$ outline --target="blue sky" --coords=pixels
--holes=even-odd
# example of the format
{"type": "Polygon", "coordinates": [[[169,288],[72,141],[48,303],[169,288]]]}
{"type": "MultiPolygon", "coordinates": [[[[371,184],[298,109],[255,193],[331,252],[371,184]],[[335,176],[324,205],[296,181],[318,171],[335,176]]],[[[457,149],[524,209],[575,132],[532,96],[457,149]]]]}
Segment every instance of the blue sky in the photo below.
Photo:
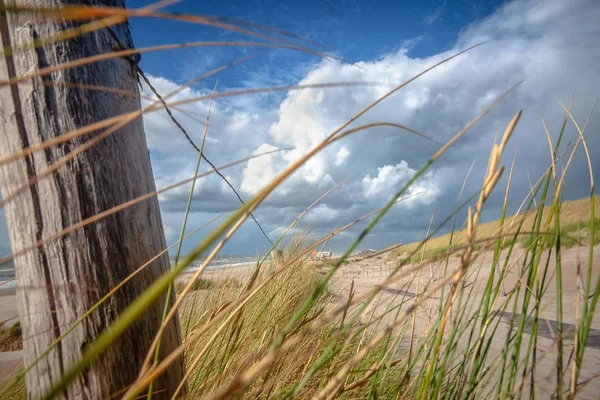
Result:
{"type": "MultiPolygon", "coordinates": [[[[503,2],[498,0],[422,1],[377,1],[337,0],[281,1],[252,0],[248,1],[185,1],[169,6],[164,10],[175,13],[210,15],[236,19],[277,28],[323,45],[323,50],[351,62],[373,59],[407,46],[411,57],[425,57],[447,50],[452,47],[460,31],[470,24],[491,14],[503,2]]],[[[193,77],[199,68],[212,68],[248,53],[257,53],[262,50],[213,48],[203,49],[176,50],[143,55],[142,67],[149,73],[178,81],[193,77]]],[[[178,22],[152,19],[132,19],[130,23],[135,44],[138,48],[160,44],[207,41],[257,40],[244,35],[216,28],[178,22]]],[[[284,50],[268,50],[269,56],[270,80],[287,78],[292,81],[297,77],[289,73],[315,61],[315,56],[284,50]]],[[[256,70],[264,66],[264,56],[245,63],[244,67],[220,75],[219,79],[227,86],[234,86],[251,79],[256,70]]],[[[128,7],[137,8],[149,5],[150,1],[128,1],[128,7]]]]}
{"type": "MultiPolygon", "coordinates": [[[[406,243],[424,238],[433,210],[435,226],[452,212],[469,167],[475,163],[465,187],[465,195],[475,194],[481,185],[494,138],[520,109],[524,111],[502,161],[508,166],[515,156],[515,170],[509,196],[509,212],[515,212],[536,180],[549,168],[548,143],[540,115],[549,128],[551,138],[556,139],[565,114],[558,102],[567,103],[574,97],[573,115],[582,126],[600,95],[600,0],[545,0],[408,2],[341,0],[294,2],[272,1],[206,2],[188,0],[168,7],[166,11],[217,16],[271,26],[325,45],[327,51],[343,60],[327,59],[288,50],[219,47],[178,50],[143,54],[141,65],[155,87],[165,96],[190,79],[243,56],[258,54],[256,58],[231,68],[180,92],[170,100],[183,100],[209,94],[218,78],[218,91],[279,85],[358,81],[378,84],[227,97],[214,102],[204,154],[218,166],[279,147],[294,150],[261,157],[222,172],[245,200],[249,198],[285,168],[324,139],[349,118],[399,84],[445,58],[477,43],[487,43],[422,76],[365,114],[355,125],[386,121],[404,125],[444,143],[452,137],[505,90],[522,80],[522,84],[448,150],[408,192],[416,196],[393,207],[384,220],[362,241],[360,248],[380,248],[400,242],[406,243]]],[[[254,214],[272,240],[314,200],[344,178],[353,177],[303,217],[297,227],[315,239],[384,205],[438,149],[439,145],[389,127],[377,127],[343,139],[310,160],[265,201],[254,214]]],[[[192,176],[197,155],[163,110],[144,115],[144,125],[158,189],[192,176]]],[[[137,48],[162,44],[202,41],[263,40],[196,24],[148,19],[131,19],[132,35],[137,48]]],[[[219,177],[212,175],[197,181],[187,231],[240,206],[237,198],[219,177]]],[[[190,186],[184,186],[159,196],[167,243],[177,240],[190,186]]],[[[226,254],[254,254],[264,252],[270,246],[253,222],[248,220],[226,246],[226,254]]],[[[587,197],[590,182],[585,155],[580,147],[575,154],[565,182],[565,200],[587,197]]],[[[200,142],[209,102],[192,102],[173,112],[195,141],[200,142]]],[[[586,135],[592,165],[600,171],[600,114],[597,110],[588,120],[586,135]]],[[[499,218],[507,177],[506,173],[484,209],[483,221],[499,218]]],[[[332,250],[341,251],[361,232],[364,222],[328,242],[332,250]]],[[[565,146],[578,138],[577,128],[571,123],[567,124],[565,146]]],[[[10,253],[6,230],[0,225],[0,248],[10,253]]],[[[184,253],[199,241],[201,233],[184,243],[184,253]]],[[[129,1],[130,8],[145,6],[149,2],[129,1]]],[[[142,95],[153,96],[145,86],[142,95]]],[[[209,171],[205,163],[200,171],[209,171]]]]}

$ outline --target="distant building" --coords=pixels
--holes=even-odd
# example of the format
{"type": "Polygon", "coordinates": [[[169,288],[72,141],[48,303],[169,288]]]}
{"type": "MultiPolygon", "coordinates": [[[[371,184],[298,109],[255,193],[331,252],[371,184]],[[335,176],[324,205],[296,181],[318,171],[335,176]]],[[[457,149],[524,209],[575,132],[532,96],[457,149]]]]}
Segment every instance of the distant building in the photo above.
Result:
{"type": "Polygon", "coordinates": [[[332,256],[332,252],[330,251],[323,251],[319,252],[315,250],[313,250],[309,259],[322,259],[331,258],[332,256]]]}
{"type": "Polygon", "coordinates": [[[375,253],[375,250],[371,249],[366,249],[362,251],[361,254],[370,254],[375,253]]]}

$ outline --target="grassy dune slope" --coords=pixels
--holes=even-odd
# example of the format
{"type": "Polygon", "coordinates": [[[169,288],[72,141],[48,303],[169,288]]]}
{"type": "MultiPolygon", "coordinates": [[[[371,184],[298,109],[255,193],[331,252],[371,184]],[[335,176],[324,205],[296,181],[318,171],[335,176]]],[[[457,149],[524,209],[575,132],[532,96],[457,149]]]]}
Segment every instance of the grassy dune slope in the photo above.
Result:
{"type": "MultiPolygon", "coordinates": [[[[571,247],[575,245],[588,245],[586,228],[589,222],[590,210],[590,198],[586,198],[578,200],[564,202],[561,208],[561,229],[563,234],[562,243],[564,247],[571,247]]],[[[449,252],[454,252],[466,243],[467,235],[466,228],[454,232],[452,248],[449,250],[450,233],[431,238],[427,243],[423,257],[425,259],[441,259],[449,252]]],[[[534,210],[524,214],[517,214],[506,218],[502,233],[515,233],[521,218],[525,217],[524,226],[526,230],[533,225],[535,214],[534,210]]],[[[478,225],[477,239],[481,241],[500,234],[500,222],[496,220],[478,225]]],[[[413,252],[421,242],[414,242],[398,248],[391,252],[387,258],[391,261],[396,260],[406,254],[413,252]]],[[[595,196],[595,210],[600,209],[600,196],[595,196]]],[[[523,235],[520,242],[524,246],[528,241],[528,235],[523,235]]],[[[600,219],[596,217],[596,233],[600,228],[600,219]]],[[[419,252],[412,257],[416,262],[422,256],[419,252]]],[[[549,207],[544,207],[544,218],[548,215],[549,207]]],[[[600,235],[596,235],[594,244],[600,243],[600,235]]]]}

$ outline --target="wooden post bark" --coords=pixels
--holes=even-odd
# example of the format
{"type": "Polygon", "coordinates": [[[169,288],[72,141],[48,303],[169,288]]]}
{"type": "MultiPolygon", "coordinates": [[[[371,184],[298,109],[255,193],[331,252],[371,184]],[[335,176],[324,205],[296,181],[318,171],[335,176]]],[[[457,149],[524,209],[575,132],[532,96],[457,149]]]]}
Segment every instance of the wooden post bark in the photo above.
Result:
{"type": "MultiPolygon", "coordinates": [[[[27,367],[78,319],[111,289],[166,246],[158,202],[154,197],[16,258],[17,292],[24,342],[24,362],[27,367]]],[[[6,215],[13,252],[18,251],[102,211],[155,190],[154,183],[142,120],[138,119],[60,168],[6,205],[6,215]]],[[[120,58],[73,69],[63,70],[43,78],[33,78],[16,85],[0,87],[0,156],[4,157],[89,124],[141,108],[139,97],[100,91],[69,88],[63,83],[75,83],[113,87],[139,94],[136,71],[129,60],[120,58]]],[[[167,254],[153,263],[106,302],[64,339],[25,376],[29,398],[39,399],[80,356],[83,349],[111,324],[120,312],[153,281],[170,267],[167,254]]],[[[159,326],[165,298],[140,317],[96,363],[83,373],[63,394],[64,398],[103,399],[122,391],[137,377],[141,363],[159,326]]],[[[36,49],[16,51],[13,56],[0,55],[0,80],[32,73],[38,69],[101,53],[111,52],[118,45],[107,30],[103,30],[36,49]]],[[[76,138],[0,167],[0,183],[4,199],[17,188],[99,132],[76,138]]],[[[31,43],[36,39],[49,37],[77,24],[63,21],[43,21],[31,14],[12,14],[8,12],[0,14],[0,38],[3,48],[31,43]]],[[[156,398],[169,398],[183,376],[183,362],[180,358],[155,384],[156,398]]],[[[17,5],[46,6],[77,3],[123,7],[124,0],[101,1],[19,0],[17,5]]],[[[179,323],[176,319],[164,335],[161,348],[164,356],[181,343],[179,323]]],[[[127,23],[112,28],[122,43],[129,46],[131,42],[127,23]]],[[[14,4],[14,0],[0,0],[0,8],[14,4]]]]}

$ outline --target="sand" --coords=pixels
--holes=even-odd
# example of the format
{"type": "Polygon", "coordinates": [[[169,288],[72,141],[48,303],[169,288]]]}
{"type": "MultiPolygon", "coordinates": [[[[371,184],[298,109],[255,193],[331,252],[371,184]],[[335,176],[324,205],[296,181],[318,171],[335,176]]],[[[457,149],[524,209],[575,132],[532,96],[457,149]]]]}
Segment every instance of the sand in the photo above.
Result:
{"type": "MultiPolygon", "coordinates": [[[[548,288],[542,300],[540,314],[541,320],[538,336],[539,361],[536,366],[536,395],[540,398],[549,398],[553,395],[547,391],[555,389],[556,359],[555,345],[556,319],[556,280],[553,274],[548,280],[548,288]]],[[[356,257],[342,267],[331,287],[337,290],[341,298],[347,298],[351,280],[354,280],[355,296],[365,293],[383,281],[391,264],[386,261],[386,253],[369,258],[356,257]]],[[[576,303],[580,294],[578,290],[576,260],[578,259],[582,269],[587,270],[589,248],[573,249],[562,251],[563,287],[563,329],[570,329],[576,322],[576,303]]],[[[600,390],[600,355],[600,312],[595,312],[585,354],[580,381],[591,379],[589,384],[582,389],[578,396],[579,399],[598,399],[600,390]]],[[[444,267],[440,264],[427,264],[421,271],[421,283],[418,291],[417,285],[418,273],[414,280],[407,278],[384,288],[381,300],[375,314],[384,309],[390,301],[397,302],[413,298],[418,292],[422,293],[424,283],[430,281],[433,272],[434,278],[439,277],[444,267]]],[[[473,290],[472,299],[464,307],[475,310],[481,300],[485,284],[491,269],[492,252],[479,254],[465,282],[466,290],[473,290]]],[[[491,346],[489,360],[493,359],[501,354],[505,347],[505,340],[509,329],[510,313],[505,313],[500,324],[491,346]]],[[[440,303],[437,296],[433,305],[429,300],[417,311],[416,328],[416,336],[422,333],[432,312],[440,303]]],[[[523,256],[523,250],[518,250],[511,256],[506,284],[507,291],[517,283],[516,266],[523,256]]],[[[600,246],[595,246],[591,284],[595,285],[600,273],[600,246]]],[[[565,355],[569,353],[573,347],[572,334],[564,342],[565,355]]],[[[459,262],[459,258],[451,257],[449,264],[449,271],[453,271],[459,262]]],[[[551,256],[549,264],[549,271],[555,271],[555,259],[551,256]]],[[[525,353],[529,335],[525,334],[521,353],[525,353]]],[[[529,398],[528,380],[522,398],[529,398]]],[[[466,337],[459,340],[459,347],[466,347],[466,337]]],[[[491,376],[488,386],[496,381],[496,376],[491,376]]],[[[501,303],[493,309],[500,310],[501,303]]],[[[565,385],[570,380],[565,377],[565,385]]]]}
{"type": "Polygon", "coordinates": [[[12,288],[4,289],[0,288],[0,327],[7,327],[11,326],[18,321],[18,316],[16,295],[16,291],[14,287],[12,288]]]}
{"type": "MultiPolygon", "coordinates": [[[[2,322],[4,322],[4,327],[9,327],[18,321],[17,303],[15,291],[15,288],[4,289],[0,288],[0,327],[2,327],[2,322]]],[[[10,379],[22,366],[22,351],[15,351],[11,352],[0,352],[0,384],[10,379]]]]}

